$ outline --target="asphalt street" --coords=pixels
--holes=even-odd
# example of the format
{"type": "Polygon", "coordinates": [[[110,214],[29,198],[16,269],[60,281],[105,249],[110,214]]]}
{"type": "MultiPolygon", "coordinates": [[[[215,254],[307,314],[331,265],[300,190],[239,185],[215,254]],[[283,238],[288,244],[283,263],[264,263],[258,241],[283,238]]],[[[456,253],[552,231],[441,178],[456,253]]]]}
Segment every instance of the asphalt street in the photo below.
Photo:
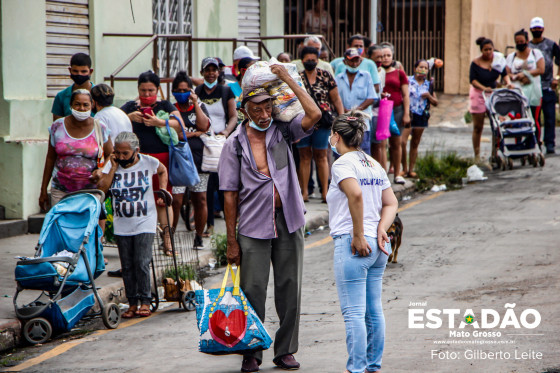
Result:
{"type": "MultiPolygon", "coordinates": [[[[560,156],[547,158],[546,168],[517,167],[512,171],[492,172],[487,182],[468,185],[461,190],[435,194],[419,195],[401,206],[400,216],[404,225],[403,244],[399,252],[399,263],[390,263],[385,271],[383,299],[387,328],[383,372],[541,372],[560,367],[559,351],[560,341],[559,296],[560,284],[558,272],[560,228],[560,156]],[[483,309],[494,310],[499,321],[495,327],[475,329],[474,324],[458,327],[468,313],[481,325],[483,309]],[[456,311],[452,328],[447,315],[456,311]],[[481,331],[494,333],[489,336],[476,336],[481,331]],[[516,329],[511,313],[521,325],[516,329]],[[418,316],[411,322],[410,312],[418,316]],[[432,312],[430,321],[425,315],[432,312]]],[[[239,372],[240,356],[209,356],[197,352],[198,335],[195,312],[179,312],[175,303],[149,318],[127,321],[118,329],[109,331],[102,328],[82,338],[59,340],[40,346],[21,349],[16,355],[23,358],[18,364],[3,371],[44,372],[239,372]]],[[[306,238],[303,296],[299,352],[296,356],[305,372],[344,372],[346,356],[344,324],[339,307],[332,268],[333,245],[325,229],[306,238]]],[[[278,323],[274,310],[271,282],[265,324],[272,335],[278,323]]],[[[278,372],[272,363],[272,351],[265,351],[261,372],[278,372]]],[[[207,285],[219,284],[221,270],[207,281],[207,285]]]]}

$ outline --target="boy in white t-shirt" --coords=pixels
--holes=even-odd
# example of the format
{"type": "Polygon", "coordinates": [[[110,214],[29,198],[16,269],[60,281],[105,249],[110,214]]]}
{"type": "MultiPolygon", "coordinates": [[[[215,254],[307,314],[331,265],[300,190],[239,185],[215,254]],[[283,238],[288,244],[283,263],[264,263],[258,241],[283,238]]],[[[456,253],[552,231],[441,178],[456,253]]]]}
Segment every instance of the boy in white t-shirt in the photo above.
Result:
{"type": "MultiPolygon", "coordinates": [[[[139,154],[139,140],[133,132],[121,132],[115,139],[114,152],[105,166],[98,187],[105,191],[110,190],[112,196],[114,223],[114,231],[122,267],[123,282],[130,307],[128,311],[122,314],[122,318],[131,318],[137,316],[145,317],[150,316],[151,291],[149,266],[152,256],[152,245],[156,230],[157,222],[156,202],[154,198],[152,183],[152,175],[158,174],[160,188],[165,191],[168,180],[166,167],[157,159],[146,154],[139,154]]],[[[163,206],[165,201],[158,197],[157,204],[163,206]]]]}
{"type": "Polygon", "coordinates": [[[382,279],[390,249],[389,239],[386,232],[391,225],[397,212],[398,204],[385,171],[378,162],[364,152],[360,148],[369,118],[362,112],[353,110],[336,118],[332,128],[332,134],[329,141],[333,151],[341,155],[333,164],[331,182],[327,195],[327,201],[329,209],[329,223],[335,246],[334,259],[334,272],[340,304],[346,327],[348,358],[346,368],[348,372],[372,372],[380,370],[384,344],[385,324],[381,300],[382,279]]]}

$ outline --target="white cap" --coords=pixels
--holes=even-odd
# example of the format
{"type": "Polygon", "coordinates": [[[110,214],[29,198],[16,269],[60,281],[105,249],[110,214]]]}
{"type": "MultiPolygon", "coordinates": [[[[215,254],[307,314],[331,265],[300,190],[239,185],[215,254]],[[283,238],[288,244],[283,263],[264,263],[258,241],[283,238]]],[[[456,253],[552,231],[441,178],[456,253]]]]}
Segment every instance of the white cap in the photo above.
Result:
{"type": "Polygon", "coordinates": [[[245,58],[250,58],[254,60],[259,60],[260,58],[254,56],[253,51],[246,46],[241,46],[236,49],[235,50],[233,54],[233,60],[239,60],[245,58]]]}
{"type": "Polygon", "coordinates": [[[530,29],[537,28],[544,28],[544,22],[542,18],[540,17],[535,17],[531,20],[530,25],[530,29]]]}

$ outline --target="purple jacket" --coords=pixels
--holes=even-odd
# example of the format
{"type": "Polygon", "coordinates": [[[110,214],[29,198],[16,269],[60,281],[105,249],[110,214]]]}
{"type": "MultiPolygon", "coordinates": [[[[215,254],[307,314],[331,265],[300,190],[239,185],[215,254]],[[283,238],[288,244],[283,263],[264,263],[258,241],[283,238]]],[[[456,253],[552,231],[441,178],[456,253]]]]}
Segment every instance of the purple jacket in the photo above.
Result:
{"type": "Polygon", "coordinates": [[[257,239],[271,239],[277,237],[275,218],[275,190],[277,190],[281,199],[285,218],[290,234],[305,225],[305,210],[297,176],[296,168],[291,151],[291,147],[284,141],[282,133],[277,126],[288,126],[292,141],[296,141],[313,133],[313,127],[305,133],[302,127],[303,114],[300,114],[289,123],[274,121],[266,133],[266,143],[268,164],[271,175],[270,177],[258,171],[250,146],[244,121],[227,140],[223,148],[220,159],[218,169],[221,191],[239,191],[239,213],[238,234],[257,239]],[[241,161],[237,156],[236,145],[238,138],[242,149],[241,161]]]}

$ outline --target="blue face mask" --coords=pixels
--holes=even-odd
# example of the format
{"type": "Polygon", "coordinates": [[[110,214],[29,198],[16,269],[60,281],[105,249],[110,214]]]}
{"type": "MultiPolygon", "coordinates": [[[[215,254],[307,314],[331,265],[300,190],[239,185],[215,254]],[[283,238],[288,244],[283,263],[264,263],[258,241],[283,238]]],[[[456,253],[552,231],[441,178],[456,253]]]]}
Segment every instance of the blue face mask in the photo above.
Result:
{"type": "Polygon", "coordinates": [[[328,142],[331,147],[331,149],[335,154],[339,155],[341,154],[337,151],[336,147],[336,144],[334,145],[331,144],[331,140],[332,136],[330,136],[329,135],[328,142]]]}
{"type": "Polygon", "coordinates": [[[359,54],[362,55],[363,51],[363,48],[357,48],[359,54]]]}
{"type": "Polygon", "coordinates": [[[346,66],[346,68],[348,72],[353,74],[358,72],[359,70],[356,66],[356,68],[348,66],[346,66]]]}
{"type": "Polygon", "coordinates": [[[255,122],[251,120],[249,123],[249,126],[254,129],[258,131],[263,132],[269,129],[273,121],[272,119],[271,119],[268,126],[265,128],[259,127],[259,126],[255,124],[255,122]]]}
{"type": "Polygon", "coordinates": [[[180,104],[184,104],[188,103],[188,102],[191,92],[173,92],[173,95],[178,103],[180,104]]]}
{"type": "Polygon", "coordinates": [[[205,80],[204,79],[204,84],[210,89],[211,89],[216,86],[217,82],[218,84],[217,80],[212,83],[210,83],[205,80]]]}

